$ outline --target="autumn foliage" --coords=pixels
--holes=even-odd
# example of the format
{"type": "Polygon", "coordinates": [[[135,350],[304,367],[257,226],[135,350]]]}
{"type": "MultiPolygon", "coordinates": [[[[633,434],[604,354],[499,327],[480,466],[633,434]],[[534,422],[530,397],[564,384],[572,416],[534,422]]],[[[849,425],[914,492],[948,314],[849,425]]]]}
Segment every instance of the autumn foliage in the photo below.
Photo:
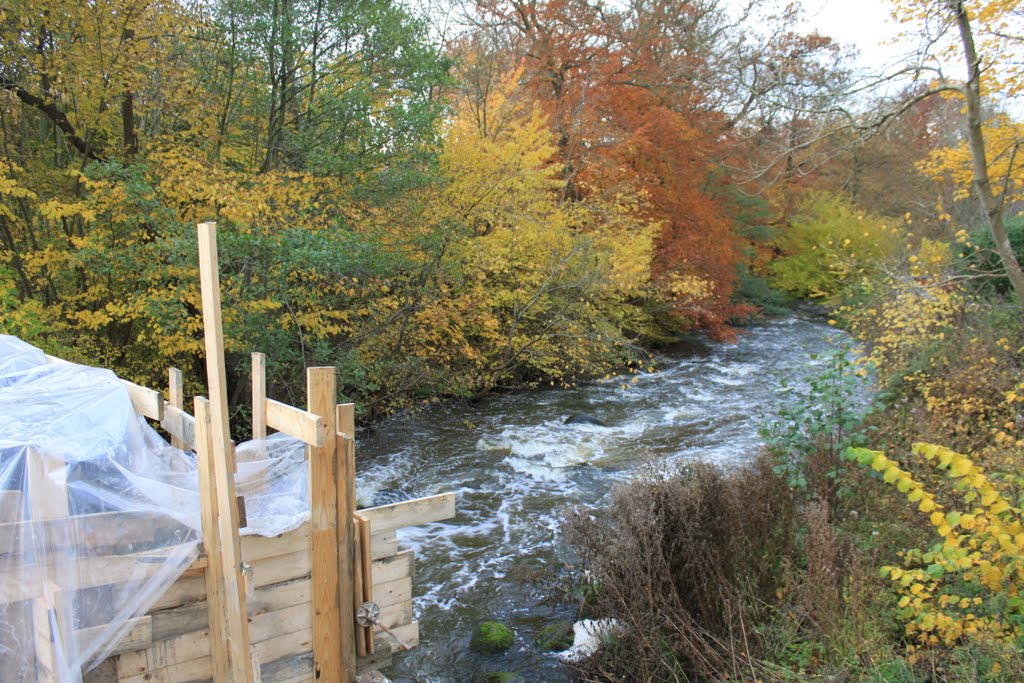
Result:
{"type": "Polygon", "coordinates": [[[703,20],[671,4],[602,13],[580,2],[500,3],[480,7],[481,26],[453,43],[447,56],[429,42],[423,23],[396,5],[318,3],[233,5],[213,3],[201,16],[183,6],[125,0],[73,8],[55,0],[25,12],[0,14],[3,60],[0,183],[0,321],[5,329],[70,358],[113,367],[131,379],[160,385],[166,364],[199,370],[202,358],[192,225],[208,219],[220,222],[229,370],[242,374],[248,349],[274,349],[271,379],[285,392],[300,388],[303,366],[328,363],[340,367],[343,391],[372,414],[426,396],[475,394],[498,386],[567,382],[616,368],[636,357],[638,344],[676,330],[700,328],[728,336],[730,321],[749,310],[732,301],[741,254],[734,220],[711,186],[720,118],[688,82],[703,66],[699,52],[678,39],[703,20]]]}

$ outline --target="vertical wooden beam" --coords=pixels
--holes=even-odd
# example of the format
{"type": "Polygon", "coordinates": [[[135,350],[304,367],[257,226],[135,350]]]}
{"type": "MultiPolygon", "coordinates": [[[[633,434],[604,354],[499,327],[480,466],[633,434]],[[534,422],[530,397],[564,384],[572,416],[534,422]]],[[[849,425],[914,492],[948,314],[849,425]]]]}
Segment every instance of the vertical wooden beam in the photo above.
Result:
{"type": "MultiPolygon", "coordinates": [[[[360,591],[355,594],[357,606],[365,602],[373,602],[372,546],[370,521],[364,516],[357,513],[354,516],[358,546],[361,550],[357,558],[357,575],[361,581],[360,591]]],[[[372,625],[362,629],[362,640],[357,636],[357,650],[365,654],[374,654],[374,630],[372,625]]]]}
{"type": "MultiPolygon", "coordinates": [[[[339,468],[338,487],[339,510],[343,511],[343,518],[346,523],[346,529],[339,528],[339,552],[345,554],[338,563],[343,566],[347,564],[351,568],[349,574],[354,578],[358,576],[364,582],[361,557],[355,554],[356,543],[355,538],[357,531],[354,526],[354,518],[356,507],[355,474],[355,420],[354,403],[336,404],[335,411],[336,426],[338,434],[338,454],[339,468]]],[[[355,611],[362,603],[363,585],[352,580],[349,594],[353,600],[350,620],[355,636],[365,642],[365,636],[354,620],[355,611]]],[[[369,551],[370,546],[368,542],[364,547],[369,551]]],[[[346,614],[343,608],[342,615],[346,614]]]]}
{"type": "MultiPolygon", "coordinates": [[[[169,368],[168,373],[169,403],[177,409],[182,410],[184,405],[183,386],[183,376],[181,371],[176,368],[169,368]]],[[[175,435],[172,435],[171,440],[172,447],[183,450],[187,447],[182,440],[175,435]]]]}
{"type": "Polygon", "coordinates": [[[266,439],[267,435],[266,400],[266,354],[254,351],[251,355],[252,395],[252,440],[259,440],[266,439]]]}
{"type": "Polygon", "coordinates": [[[244,590],[241,572],[237,511],[234,478],[234,451],[229,434],[227,393],[215,222],[198,224],[199,263],[203,308],[204,334],[211,419],[210,438],[218,513],[219,541],[223,571],[228,643],[232,680],[248,682],[254,680],[244,590]]]}
{"type": "Polygon", "coordinates": [[[339,501],[340,472],[335,423],[336,381],[334,367],[307,368],[308,411],[325,419],[327,431],[323,447],[308,446],[311,496],[310,521],[312,565],[312,584],[314,679],[327,682],[354,680],[355,649],[354,636],[354,612],[351,583],[351,560],[346,564],[342,558],[350,556],[352,542],[351,517],[345,525],[346,501],[339,501]]]}
{"type": "MultiPolygon", "coordinates": [[[[70,653],[64,649],[74,645],[71,640],[74,628],[70,599],[57,583],[58,577],[70,582],[77,573],[73,564],[58,557],[56,564],[46,563],[45,574],[40,577],[41,596],[32,600],[31,607],[37,681],[54,683],[64,679],[70,653]]],[[[63,460],[34,450],[25,461],[25,475],[28,481],[28,512],[33,521],[61,519],[69,516],[67,493],[67,465],[63,460]]],[[[32,550],[44,556],[50,540],[45,530],[41,530],[42,536],[31,540],[32,550]]]]}
{"type": "Polygon", "coordinates": [[[218,511],[218,502],[214,488],[215,473],[212,458],[211,426],[209,401],[203,397],[195,397],[194,404],[196,423],[195,449],[197,456],[203,544],[207,559],[205,574],[208,621],[213,681],[231,680],[225,616],[228,611],[223,590],[224,576],[221,550],[219,546],[218,511]]]}

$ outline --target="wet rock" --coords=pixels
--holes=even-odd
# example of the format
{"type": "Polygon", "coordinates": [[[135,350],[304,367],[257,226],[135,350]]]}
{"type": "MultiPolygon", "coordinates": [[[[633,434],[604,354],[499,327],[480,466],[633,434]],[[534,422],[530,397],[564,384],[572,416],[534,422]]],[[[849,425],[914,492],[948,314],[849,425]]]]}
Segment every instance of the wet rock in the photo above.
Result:
{"type": "Polygon", "coordinates": [[[500,654],[513,646],[514,638],[513,632],[502,623],[493,621],[485,621],[478,625],[471,639],[470,646],[473,651],[483,654],[500,654]]]}
{"type": "Polygon", "coordinates": [[[542,652],[550,652],[566,650],[573,645],[574,639],[574,632],[573,623],[563,620],[548,625],[541,629],[535,637],[535,643],[542,652]]]}
{"type": "Polygon", "coordinates": [[[607,427],[608,425],[599,419],[589,414],[573,414],[564,420],[564,424],[585,424],[603,427],[607,427]]]}

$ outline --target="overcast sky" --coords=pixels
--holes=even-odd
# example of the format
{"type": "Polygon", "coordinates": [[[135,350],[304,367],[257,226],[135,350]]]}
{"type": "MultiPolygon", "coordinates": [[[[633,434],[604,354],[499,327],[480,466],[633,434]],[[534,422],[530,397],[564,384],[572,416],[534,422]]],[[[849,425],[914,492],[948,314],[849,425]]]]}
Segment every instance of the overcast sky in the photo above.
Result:
{"type": "Polygon", "coordinates": [[[890,16],[890,3],[883,0],[804,0],[803,4],[806,11],[809,28],[816,28],[820,34],[829,36],[844,44],[854,45],[860,51],[860,65],[873,70],[879,70],[893,62],[904,50],[892,45],[884,44],[899,35],[901,27],[890,16]]]}

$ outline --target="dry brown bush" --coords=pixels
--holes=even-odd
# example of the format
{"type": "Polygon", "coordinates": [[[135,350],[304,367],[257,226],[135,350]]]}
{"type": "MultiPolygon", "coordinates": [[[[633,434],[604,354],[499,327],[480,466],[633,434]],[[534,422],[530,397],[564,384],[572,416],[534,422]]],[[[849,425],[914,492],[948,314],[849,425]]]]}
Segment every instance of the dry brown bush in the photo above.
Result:
{"type": "Polygon", "coordinates": [[[749,466],[727,471],[700,462],[673,470],[651,471],[616,492],[606,519],[598,520],[582,509],[570,513],[566,526],[569,540],[581,558],[593,588],[589,607],[596,613],[617,618],[623,627],[619,638],[577,667],[583,680],[656,681],[758,677],[756,659],[762,647],[753,625],[761,619],[760,611],[776,601],[776,595],[793,555],[793,505],[786,483],[774,474],[764,457],[749,466]]]}

